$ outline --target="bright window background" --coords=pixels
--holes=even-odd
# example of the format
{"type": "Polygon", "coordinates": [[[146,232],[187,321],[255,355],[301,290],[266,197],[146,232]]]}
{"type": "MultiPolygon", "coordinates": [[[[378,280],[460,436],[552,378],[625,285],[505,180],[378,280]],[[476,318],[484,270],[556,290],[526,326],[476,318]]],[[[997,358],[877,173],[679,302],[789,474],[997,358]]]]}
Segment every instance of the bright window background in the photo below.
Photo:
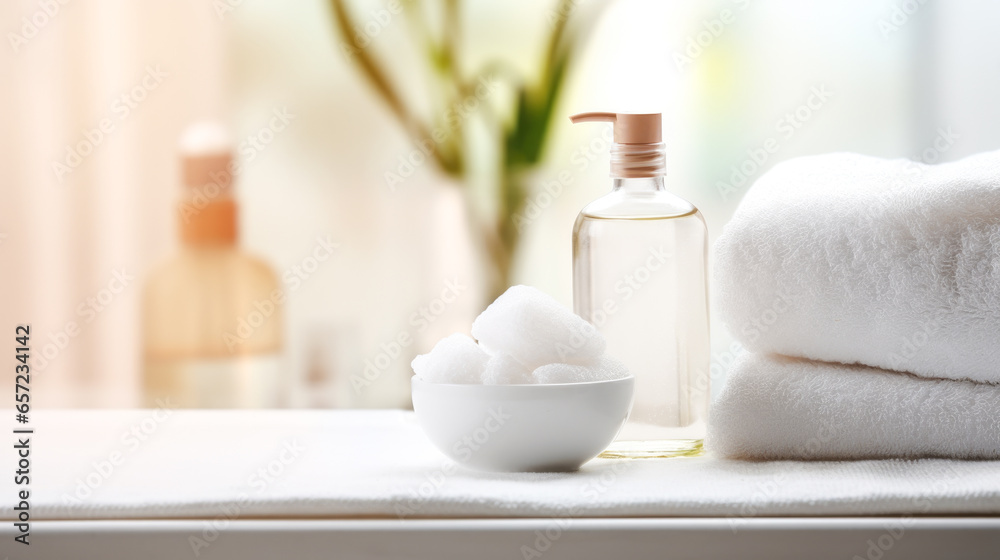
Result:
{"type": "MultiPolygon", "coordinates": [[[[22,42],[10,42],[42,8],[34,1],[3,3],[0,25],[9,40],[0,53],[0,118],[4,124],[0,136],[0,260],[0,309],[7,325],[32,322],[36,344],[56,348],[37,377],[41,403],[50,406],[136,406],[139,392],[141,283],[150,268],[176,248],[174,205],[179,192],[175,144],[185,125],[201,119],[222,119],[238,139],[257,133],[275,110],[287,109],[295,119],[264,148],[248,158],[239,182],[243,247],[270,261],[279,275],[302,262],[323,235],[341,243],[338,254],[308,277],[289,299],[285,359],[296,406],[408,406],[409,360],[447,333],[467,330],[481,303],[481,274],[465,229],[462,201],[449,181],[426,164],[391,191],[384,177],[413,147],[340,50],[326,2],[247,0],[220,15],[209,1],[157,3],[99,0],[68,3],[22,42]],[[168,74],[73,172],[57,178],[51,163],[64,157],[65,147],[115,111],[115,99],[138,83],[152,65],[168,74]],[[416,339],[371,386],[358,394],[347,381],[402,331],[416,339]],[[137,278],[86,324],[77,308],[104,287],[117,269],[137,278]],[[420,332],[410,319],[454,279],[468,288],[420,332]],[[65,323],[79,320],[81,332],[62,343],[65,323]]],[[[610,188],[599,126],[570,127],[565,115],[586,110],[665,112],[669,188],[702,208],[714,239],[753,180],[779,160],[835,150],[943,161],[1000,146],[1000,39],[995,31],[1000,5],[986,1],[651,1],[623,0],[609,4],[572,70],[545,166],[534,179],[538,186],[569,170],[572,183],[529,225],[514,280],[536,285],[571,305],[570,234],[577,211],[610,188]],[[780,147],[759,166],[747,163],[768,138],[780,147]],[[743,185],[732,185],[733,167],[754,168],[743,185]],[[953,139],[944,151],[932,149],[942,136],[953,139]]],[[[464,56],[475,61],[500,53],[523,74],[535,68],[553,2],[466,2],[464,56]]],[[[375,34],[372,47],[406,78],[414,53],[398,15],[375,34]]],[[[713,383],[720,388],[732,341],[718,322],[713,325],[713,383]]],[[[359,17],[386,4],[374,1],[353,4],[359,17]]],[[[580,0],[577,10],[593,9],[598,0],[580,0]]]]}

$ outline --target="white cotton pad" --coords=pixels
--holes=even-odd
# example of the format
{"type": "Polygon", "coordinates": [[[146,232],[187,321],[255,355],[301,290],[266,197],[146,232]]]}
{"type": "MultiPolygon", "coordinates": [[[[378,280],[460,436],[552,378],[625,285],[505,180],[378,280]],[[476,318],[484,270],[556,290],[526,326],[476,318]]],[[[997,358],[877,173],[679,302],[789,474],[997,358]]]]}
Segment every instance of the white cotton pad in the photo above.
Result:
{"type": "Polygon", "coordinates": [[[610,356],[603,356],[592,366],[583,366],[561,363],[548,364],[535,369],[532,375],[536,383],[545,384],[595,382],[593,381],[606,381],[628,377],[629,373],[627,367],[620,361],[610,356]]]}
{"type": "Polygon", "coordinates": [[[491,356],[485,368],[482,383],[490,385],[513,384],[527,384],[534,383],[531,371],[510,355],[502,352],[491,356]]]}
{"type": "Polygon", "coordinates": [[[533,370],[546,364],[559,363],[575,365],[591,365],[604,353],[606,345],[604,338],[592,325],[567,309],[545,293],[536,288],[520,285],[511,287],[499,297],[478,316],[472,325],[472,335],[484,346],[490,348],[492,352],[510,354],[528,369],[533,370]]]}
{"type": "Polygon", "coordinates": [[[444,338],[437,343],[430,353],[418,356],[412,361],[411,365],[416,375],[424,381],[439,383],[476,384],[482,383],[483,375],[490,357],[472,339],[465,335],[457,333],[444,338]]]}

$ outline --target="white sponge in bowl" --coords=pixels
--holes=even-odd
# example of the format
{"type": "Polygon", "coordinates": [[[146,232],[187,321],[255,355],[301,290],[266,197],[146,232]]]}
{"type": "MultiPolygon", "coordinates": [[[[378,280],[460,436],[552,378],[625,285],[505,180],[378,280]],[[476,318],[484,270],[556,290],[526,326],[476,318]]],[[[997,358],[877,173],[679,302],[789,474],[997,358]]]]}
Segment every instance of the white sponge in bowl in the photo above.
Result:
{"type": "Polygon", "coordinates": [[[552,298],[538,289],[526,286],[515,286],[510,288],[477,317],[472,326],[472,333],[478,340],[478,344],[466,335],[456,333],[440,341],[429,354],[418,356],[411,362],[418,379],[434,383],[503,385],[577,383],[620,379],[630,376],[626,366],[612,357],[604,354],[606,342],[595,327],[565,308],[552,298]]]}
{"type": "Polygon", "coordinates": [[[440,383],[482,383],[483,375],[490,358],[472,339],[465,335],[457,333],[444,338],[437,343],[430,353],[418,356],[412,361],[411,366],[418,377],[426,381],[440,383]]]}
{"type": "Polygon", "coordinates": [[[563,363],[581,365],[591,365],[604,353],[606,345],[604,338],[591,324],[558,303],[555,299],[534,287],[520,285],[509,288],[476,318],[472,326],[472,335],[483,345],[496,352],[504,352],[511,355],[530,370],[552,363],[563,363]]]}
{"type": "Polygon", "coordinates": [[[560,363],[547,364],[536,369],[532,375],[537,383],[551,384],[560,383],[575,383],[612,380],[627,377],[629,373],[627,367],[617,359],[607,355],[600,358],[595,365],[584,366],[560,363]]]}

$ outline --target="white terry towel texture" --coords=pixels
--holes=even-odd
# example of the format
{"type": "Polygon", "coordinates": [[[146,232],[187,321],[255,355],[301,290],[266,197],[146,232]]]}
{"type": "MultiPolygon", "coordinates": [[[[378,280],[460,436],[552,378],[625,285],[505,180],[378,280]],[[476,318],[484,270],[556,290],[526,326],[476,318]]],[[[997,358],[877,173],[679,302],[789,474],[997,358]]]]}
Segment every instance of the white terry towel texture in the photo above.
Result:
{"type": "Polygon", "coordinates": [[[706,448],[725,457],[751,459],[854,459],[944,457],[962,459],[1000,459],[1000,387],[967,381],[924,379],[907,374],[862,366],[817,362],[774,355],[743,353],[730,368],[726,384],[713,406],[706,448]]]}
{"type": "Polygon", "coordinates": [[[776,353],[825,361],[863,364],[920,375],[1000,383],[1000,151],[976,155],[953,163],[930,165],[841,153],[793,159],[778,165],[755,182],[716,244],[716,295],[723,319],[732,334],[750,351],[776,353]]]}
{"type": "MultiPolygon", "coordinates": [[[[406,526],[419,518],[546,517],[561,520],[572,517],[689,517],[716,516],[751,521],[750,516],[856,515],[1000,515],[1000,461],[964,461],[935,459],[844,462],[797,461],[777,462],[732,461],[710,456],[661,461],[628,461],[596,459],[574,473],[480,473],[455,466],[429,443],[412,412],[393,410],[175,410],[163,419],[150,410],[43,410],[35,411],[31,422],[46,444],[32,447],[32,475],[39,481],[31,492],[31,520],[120,519],[187,519],[209,520],[238,518],[386,518],[406,526]],[[133,447],[123,437],[152,419],[159,421],[153,433],[133,447]],[[123,458],[96,489],[89,485],[113,452],[123,458]]],[[[0,476],[0,498],[16,495],[14,476],[0,476]]],[[[17,511],[8,505],[0,509],[2,524],[15,519],[17,511]]],[[[209,556],[223,556],[225,544],[214,543],[209,556]]],[[[551,560],[560,555],[557,543],[541,560],[551,560]]],[[[185,534],[178,534],[177,545],[186,547],[185,534]]],[[[885,560],[896,560],[900,555],[885,554],[885,560]]],[[[108,558],[128,557],[110,552],[108,558]]]]}

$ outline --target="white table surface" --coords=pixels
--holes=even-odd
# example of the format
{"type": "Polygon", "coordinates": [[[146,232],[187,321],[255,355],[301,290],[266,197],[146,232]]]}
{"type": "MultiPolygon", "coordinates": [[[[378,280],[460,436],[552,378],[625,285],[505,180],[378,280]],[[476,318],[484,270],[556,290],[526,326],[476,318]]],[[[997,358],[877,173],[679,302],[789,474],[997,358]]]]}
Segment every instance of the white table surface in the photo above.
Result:
{"type": "MultiPolygon", "coordinates": [[[[35,556],[9,548],[13,527],[6,521],[0,530],[0,556],[60,558],[71,550],[77,557],[250,558],[269,550],[294,550],[297,558],[325,557],[328,547],[388,557],[449,557],[480,546],[481,558],[521,557],[545,545],[538,535],[556,535],[544,557],[607,557],[603,542],[640,556],[670,549],[678,557],[720,558],[738,551],[742,557],[782,558],[807,551],[812,558],[866,556],[870,541],[889,546],[899,558],[932,558],[945,545],[956,559],[1000,556],[1000,461],[739,462],[707,457],[665,460],[593,461],[576,473],[484,474],[457,468],[428,444],[411,413],[392,411],[133,411],[37,411],[32,417],[32,515],[35,556]]],[[[0,495],[15,495],[11,477],[2,477],[0,495]]],[[[10,520],[13,511],[5,507],[0,516],[10,520]]]]}

